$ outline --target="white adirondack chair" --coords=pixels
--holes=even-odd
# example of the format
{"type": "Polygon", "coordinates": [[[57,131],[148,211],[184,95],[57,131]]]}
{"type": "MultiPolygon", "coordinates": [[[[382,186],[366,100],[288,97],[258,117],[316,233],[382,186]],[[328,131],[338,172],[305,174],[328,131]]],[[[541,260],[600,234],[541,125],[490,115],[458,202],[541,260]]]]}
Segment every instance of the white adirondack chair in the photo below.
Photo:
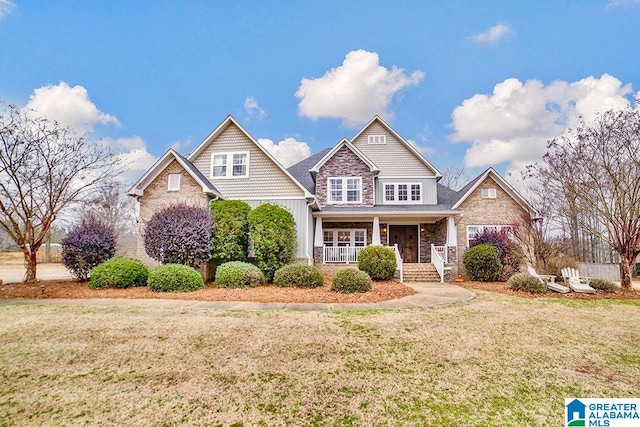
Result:
{"type": "Polygon", "coordinates": [[[587,293],[591,294],[596,293],[596,290],[589,285],[590,277],[580,277],[578,270],[571,268],[565,268],[561,270],[565,283],[567,283],[570,289],[577,293],[587,293]]]}
{"type": "Polygon", "coordinates": [[[532,266],[528,266],[527,269],[529,274],[537,278],[547,285],[547,288],[550,290],[561,293],[567,293],[571,291],[568,287],[555,282],[556,276],[550,275],[542,275],[538,274],[532,266]]]}

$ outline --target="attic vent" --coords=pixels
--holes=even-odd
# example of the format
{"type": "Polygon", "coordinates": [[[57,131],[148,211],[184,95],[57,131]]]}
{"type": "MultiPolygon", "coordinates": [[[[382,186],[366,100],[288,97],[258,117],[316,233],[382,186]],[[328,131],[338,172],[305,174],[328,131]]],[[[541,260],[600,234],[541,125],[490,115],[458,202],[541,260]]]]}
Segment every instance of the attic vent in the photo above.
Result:
{"type": "Polygon", "coordinates": [[[386,144],[386,135],[368,135],[368,144],[386,144]]]}
{"type": "Polygon", "coordinates": [[[496,188],[482,188],[482,198],[496,198],[497,196],[496,188]]]}

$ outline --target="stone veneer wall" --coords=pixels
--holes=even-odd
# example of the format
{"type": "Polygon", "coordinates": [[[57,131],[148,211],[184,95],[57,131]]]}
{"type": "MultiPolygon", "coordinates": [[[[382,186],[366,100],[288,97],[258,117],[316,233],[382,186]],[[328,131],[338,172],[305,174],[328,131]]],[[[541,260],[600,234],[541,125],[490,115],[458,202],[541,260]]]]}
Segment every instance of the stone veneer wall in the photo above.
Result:
{"type": "Polygon", "coordinates": [[[370,169],[358,156],[345,146],[343,146],[321,167],[316,176],[316,199],[321,206],[338,206],[347,208],[357,206],[373,206],[374,202],[374,176],[370,169]],[[330,177],[362,177],[362,203],[332,203],[328,202],[327,187],[327,179],[330,177]]]}
{"type": "Polygon", "coordinates": [[[431,263],[431,244],[435,242],[436,229],[435,224],[423,223],[419,225],[420,229],[420,263],[431,263]]]}

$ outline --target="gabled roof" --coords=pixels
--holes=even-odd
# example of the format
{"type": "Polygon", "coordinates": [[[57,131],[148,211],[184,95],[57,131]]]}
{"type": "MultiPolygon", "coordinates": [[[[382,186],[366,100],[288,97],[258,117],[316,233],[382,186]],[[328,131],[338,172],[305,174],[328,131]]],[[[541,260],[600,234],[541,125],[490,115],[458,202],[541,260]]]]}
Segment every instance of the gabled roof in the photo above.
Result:
{"type": "Polygon", "coordinates": [[[320,168],[343,147],[345,147],[354,153],[364,163],[369,167],[371,172],[378,172],[379,168],[359,150],[350,142],[345,138],[344,138],[335,146],[319,161],[312,167],[310,168],[310,172],[314,173],[319,171],[320,168]]]}
{"type": "Polygon", "coordinates": [[[413,145],[409,143],[392,128],[380,117],[377,114],[373,119],[364,126],[350,141],[355,141],[360,135],[376,121],[395,137],[398,141],[405,145],[422,163],[434,172],[434,174],[438,179],[442,177],[442,174],[438,170],[438,169],[425,159],[422,155],[413,145]]]}
{"type": "Polygon", "coordinates": [[[312,175],[309,170],[331,150],[329,147],[291,166],[287,169],[296,180],[302,184],[311,194],[315,194],[315,182],[312,175]]]}
{"type": "Polygon", "coordinates": [[[127,193],[131,196],[142,196],[147,186],[156,179],[161,172],[174,160],[178,162],[187,173],[202,187],[202,191],[206,194],[222,198],[222,196],[218,191],[200,171],[188,160],[172,149],[171,148],[160,158],[154,164],[131,188],[127,193]]]}
{"type": "Polygon", "coordinates": [[[535,210],[524,197],[519,194],[505,179],[492,168],[490,167],[467,184],[462,189],[458,191],[458,197],[451,209],[457,209],[478,187],[487,177],[491,177],[501,188],[504,191],[512,197],[521,207],[529,212],[535,212],[535,210]]]}
{"type": "Polygon", "coordinates": [[[233,124],[260,150],[278,167],[301,189],[304,191],[305,197],[311,197],[310,192],[299,182],[291,175],[289,171],[282,166],[279,161],[248,133],[230,114],[187,156],[188,161],[192,161],[202,153],[229,125],[233,124]]]}

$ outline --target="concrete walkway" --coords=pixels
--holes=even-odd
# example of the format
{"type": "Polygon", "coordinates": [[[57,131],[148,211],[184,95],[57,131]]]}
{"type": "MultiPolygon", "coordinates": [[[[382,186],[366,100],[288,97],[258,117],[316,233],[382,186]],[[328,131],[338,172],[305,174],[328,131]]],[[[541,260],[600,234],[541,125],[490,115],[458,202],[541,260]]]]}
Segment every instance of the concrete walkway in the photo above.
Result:
{"type": "Polygon", "coordinates": [[[416,308],[470,300],[476,296],[473,292],[455,285],[444,283],[405,283],[418,293],[403,298],[374,303],[276,303],[213,301],[178,300],[168,299],[14,299],[0,300],[0,305],[56,305],[105,307],[109,306],[126,307],[175,307],[247,311],[274,310],[315,311],[328,310],[359,310],[416,308]]]}

